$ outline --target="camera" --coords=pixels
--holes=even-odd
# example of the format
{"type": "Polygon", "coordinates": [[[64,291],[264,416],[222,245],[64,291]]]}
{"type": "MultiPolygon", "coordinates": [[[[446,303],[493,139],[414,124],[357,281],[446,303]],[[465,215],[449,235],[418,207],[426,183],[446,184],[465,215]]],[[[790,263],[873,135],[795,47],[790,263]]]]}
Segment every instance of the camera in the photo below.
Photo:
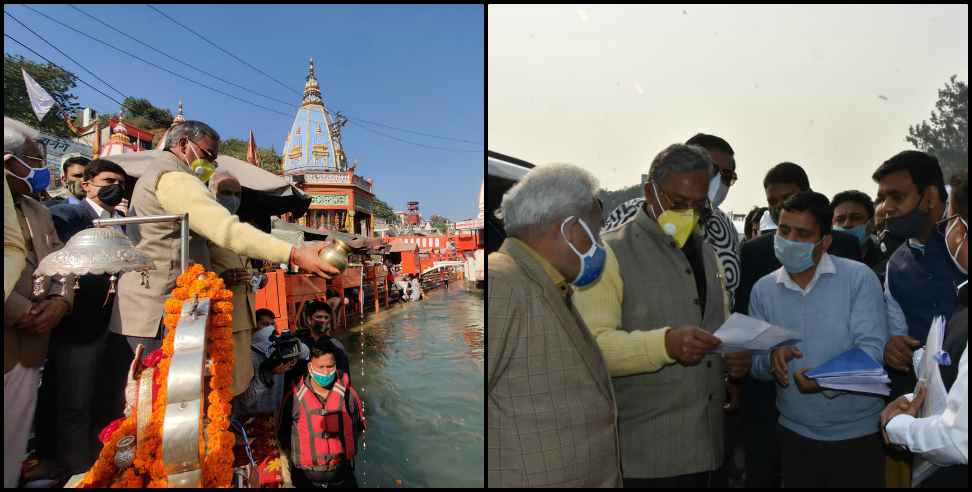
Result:
{"type": "Polygon", "coordinates": [[[271,335],[271,354],[270,359],[282,363],[289,362],[299,357],[301,349],[299,339],[293,335],[290,331],[285,331],[280,334],[275,336],[271,335]]]}

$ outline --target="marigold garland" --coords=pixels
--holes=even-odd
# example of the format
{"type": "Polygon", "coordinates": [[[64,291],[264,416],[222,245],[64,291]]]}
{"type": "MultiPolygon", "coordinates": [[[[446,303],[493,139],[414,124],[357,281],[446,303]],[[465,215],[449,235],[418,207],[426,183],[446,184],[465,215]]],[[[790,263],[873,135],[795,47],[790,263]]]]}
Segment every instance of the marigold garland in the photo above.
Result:
{"type": "Polygon", "coordinates": [[[140,488],[146,485],[151,488],[167,487],[167,477],[162,460],[162,428],[166,403],[167,377],[174,348],[174,338],[183,304],[193,297],[212,299],[207,331],[207,355],[212,363],[208,365],[210,375],[208,403],[205,413],[209,419],[205,429],[206,442],[200,434],[200,457],[202,465],[202,487],[228,487],[233,475],[233,450],[235,436],[229,429],[232,396],[231,391],[234,358],[232,330],[233,293],[225,288],[224,282],[214,273],[205,271],[201,265],[194,264],[179,276],[171,297],[164,304],[166,333],[153,382],[156,390],[151,415],[144,431],[144,442],[139,442],[133,464],[118,477],[114,462],[118,440],[127,435],[133,435],[137,427],[134,413],[123,421],[112,434],[95,463],[77,487],[81,488],[102,487],[109,485],[113,488],[140,488]]]}

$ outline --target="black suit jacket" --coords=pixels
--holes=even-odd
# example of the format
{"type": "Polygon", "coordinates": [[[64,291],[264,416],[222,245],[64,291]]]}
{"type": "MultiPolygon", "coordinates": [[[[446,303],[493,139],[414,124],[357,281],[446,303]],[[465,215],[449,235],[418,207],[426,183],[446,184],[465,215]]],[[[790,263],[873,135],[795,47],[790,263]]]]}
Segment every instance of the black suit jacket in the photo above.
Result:
{"type": "MultiPolygon", "coordinates": [[[[67,344],[90,343],[107,330],[111,315],[111,310],[115,294],[109,294],[109,275],[86,275],[79,277],[79,290],[75,292],[75,303],[72,312],[65,316],[53,332],[51,344],[67,344]]],[[[93,220],[100,217],[90,204],[85,201],[79,204],[71,204],[65,203],[52,206],[50,210],[57,234],[63,243],[67,243],[69,239],[82,230],[93,227],[93,220]]],[[[66,288],[73,288],[70,284],[66,288]]]]}
{"type": "MultiPolygon", "coordinates": [[[[752,288],[759,279],[781,267],[781,263],[777,259],[774,252],[774,231],[768,231],[756,239],[742,243],[740,254],[740,284],[736,291],[736,300],[733,311],[748,315],[748,307],[752,288]]],[[[839,231],[832,231],[833,238],[831,246],[828,251],[829,254],[862,262],[862,252],[858,240],[852,235],[839,231]]]]}

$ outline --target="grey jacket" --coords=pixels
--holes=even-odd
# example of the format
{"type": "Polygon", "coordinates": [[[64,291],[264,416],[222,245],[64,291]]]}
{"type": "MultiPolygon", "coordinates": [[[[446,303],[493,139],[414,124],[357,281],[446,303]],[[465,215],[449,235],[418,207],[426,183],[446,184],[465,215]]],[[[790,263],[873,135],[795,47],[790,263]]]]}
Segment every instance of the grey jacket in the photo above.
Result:
{"type": "MultiPolygon", "coordinates": [[[[669,365],[656,372],[612,378],[617,401],[624,476],[628,478],[661,478],[715,470],[721,466],[723,454],[723,415],[721,407],[725,400],[724,363],[718,354],[709,354],[696,366],[669,365]]],[[[641,207],[634,220],[602,236],[616,254],[623,282],[622,329],[629,331],[657,329],[684,324],[695,324],[712,333],[723,323],[727,315],[723,276],[715,253],[698,229],[689,240],[702,252],[706,283],[705,316],[700,313],[700,301],[692,268],[684,253],[641,207]]]]}

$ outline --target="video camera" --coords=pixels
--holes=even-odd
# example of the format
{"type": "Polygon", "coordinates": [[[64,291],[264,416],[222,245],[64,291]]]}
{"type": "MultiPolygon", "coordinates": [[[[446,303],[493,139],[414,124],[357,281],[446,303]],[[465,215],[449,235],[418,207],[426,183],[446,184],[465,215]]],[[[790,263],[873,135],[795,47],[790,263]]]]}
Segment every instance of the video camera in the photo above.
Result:
{"type": "Polygon", "coordinates": [[[289,362],[299,357],[301,350],[301,345],[299,339],[288,330],[283,332],[278,335],[275,334],[270,336],[271,348],[270,360],[274,361],[274,365],[289,362]]]}

